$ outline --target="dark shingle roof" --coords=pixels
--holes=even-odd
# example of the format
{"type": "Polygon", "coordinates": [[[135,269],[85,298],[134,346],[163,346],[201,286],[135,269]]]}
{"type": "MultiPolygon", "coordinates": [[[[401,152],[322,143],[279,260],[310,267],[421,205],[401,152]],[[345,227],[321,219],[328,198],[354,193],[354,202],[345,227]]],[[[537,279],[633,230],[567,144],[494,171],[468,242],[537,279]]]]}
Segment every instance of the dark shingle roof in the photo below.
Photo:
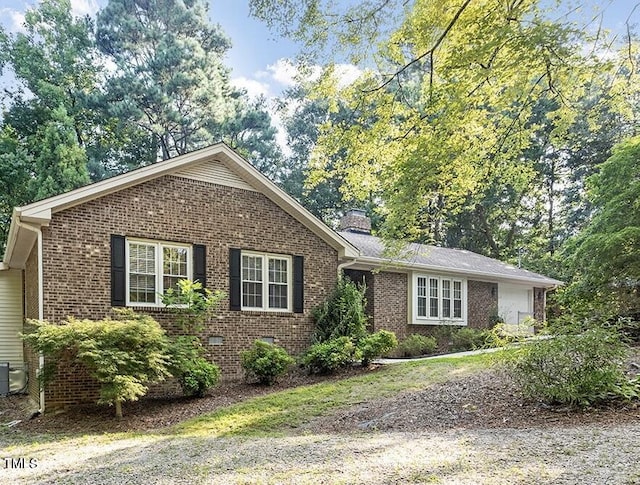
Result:
{"type": "Polygon", "coordinates": [[[398,250],[389,252],[383,240],[377,237],[367,234],[343,231],[338,233],[360,250],[363,257],[380,260],[380,264],[389,263],[400,263],[409,267],[422,268],[487,276],[500,279],[508,279],[526,281],[545,287],[560,285],[562,282],[467,250],[453,249],[415,243],[411,243],[398,250]]]}

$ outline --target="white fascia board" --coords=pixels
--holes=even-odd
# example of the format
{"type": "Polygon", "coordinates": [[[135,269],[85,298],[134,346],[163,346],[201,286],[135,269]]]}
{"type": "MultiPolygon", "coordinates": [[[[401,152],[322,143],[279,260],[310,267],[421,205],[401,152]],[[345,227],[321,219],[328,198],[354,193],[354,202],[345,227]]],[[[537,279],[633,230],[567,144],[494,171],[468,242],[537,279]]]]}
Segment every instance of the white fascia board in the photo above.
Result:
{"type": "Polygon", "coordinates": [[[447,273],[464,276],[476,276],[486,278],[493,281],[506,281],[525,283],[530,284],[536,287],[543,287],[549,289],[564,285],[564,283],[558,280],[548,279],[543,280],[514,275],[503,275],[474,270],[466,270],[441,266],[411,263],[364,256],[357,258],[358,263],[369,265],[374,268],[384,270],[385,268],[402,270],[407,271],[430,271],[442,273],[447,273]]]}
{"type": "Polygon", "coordinates": [[[162,161],[98,182],[22,207],[18,208],[24,221],[26,217],[43,218],[47,215],[71,207],[116,191],[148,181],[174,171],[190,163],[203,161],[216,155],[223,149],[224,144],[217,144],[206,148],[170,159],[162,161]]]}

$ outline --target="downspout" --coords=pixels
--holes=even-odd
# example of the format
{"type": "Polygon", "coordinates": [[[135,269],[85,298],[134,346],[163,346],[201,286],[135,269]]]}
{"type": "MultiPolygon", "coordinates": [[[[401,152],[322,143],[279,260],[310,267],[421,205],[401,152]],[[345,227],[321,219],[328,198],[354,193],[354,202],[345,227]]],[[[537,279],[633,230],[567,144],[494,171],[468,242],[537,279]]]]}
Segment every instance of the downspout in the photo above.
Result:
{"type": "MultiPolygon", "coordinates": [[[[18,217],[16,221],[19,227],[35,232],[37,236],[38,273],[38,320],[44,320],[44,307],[43,266],[43,246],[42,231],[40,227],[36,228],[21,222],[18,217]]],[[[37,412],[44,413],[45,407],[45,397],[44,388],[41,386],[40,393],[40,397],[39,401],[40,407],[37,412]]],[[[45,361],[43,353],[40,351],[37,373],[38,377],[40,375],[44,367],[45,361]]]]}

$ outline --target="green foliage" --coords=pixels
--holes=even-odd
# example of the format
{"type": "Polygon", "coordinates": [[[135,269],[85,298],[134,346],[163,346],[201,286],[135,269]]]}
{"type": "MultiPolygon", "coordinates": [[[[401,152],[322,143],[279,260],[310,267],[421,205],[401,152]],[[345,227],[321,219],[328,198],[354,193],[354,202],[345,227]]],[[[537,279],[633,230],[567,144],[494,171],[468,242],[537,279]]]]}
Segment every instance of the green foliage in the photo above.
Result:
{"type": "Polygon", "coordinates": [[[167,364],[167,340],[164,332],[158,323],[151,317],[123,311],[119,320],[106,319],[99,321],[69,319],[58,325],[53,325],[46,322],[35,322],[35,330],[23,336],[24,340],[36,351],[44,353],[47,368],[44,374],[50,378],[61,357],[68,356],[74,361],[82,364],[88,369],[89,373],[100,385],[100,402],[116,405],[116,416],[122,417],[121,402],[135,400],[144,395],[147,390],[146,384],[164,379],[168,375],[167,364]]]}
{"type": "Polygon", "coordinates": [[[487,333],[486,331],[469,327],[462,327],[452,332],[451,339],[451,351],[457,352],[460,351],[468,351],[477,349],[482,347],[486,344],[487,333]]]}
{"type": "Polygon", "coordinates": [[[579,333],[562,334],[521,346],[511,356],[507,362],[509,372],[520,386],[525,396],[553,404],[566,404],[584,407],[597,404],[613,398],[625,398],[638,397],[640,390],[638,383],[631,381],[625,376],[623,364],[627,348],[615,330],[596,326],[579,333]]]}
{"type": "Polygon", "coordinates": [[[398,353],[403,357],[415,357],[434,353],[438,346],[436,338],[432,336],[425,336],[417,334],[412,334],[398,344],[398,353]]]}
{"type": "Polygon", "coordinates": [[[243,351],[241,354],[241,362],[242,366],[245,371],[247,379],[255,379],[262,384],[271,385],[276,382],[277,378],[286,373],[288,369],[295,361],[283,348],[258,340],[256,340],[250,350],[243,351]]]}
{"type": "Polygon", "coordinates": [[[187,279],[178,280],[178,288],[169,288],[161,298],[164,305],[176,316],[177,322],[185,332],[198,332],[202,330],[203,326],[218,308],[220,302],[226,295],[223,291],[219,290],[212,291],[203,287],[199,281],[194,282],[187,279]]]}
{"type": "Polygon", "coordinates": [[[392,332],[384,330],[379,331],[368,335],[360,340],[358,347],[362,357],[362,365],[367,366],[372,360],[388,353],[398,346],[398,342],[395,334],[392,332]]]}
{"type": "Polygon", "coordinates": [[[346,336],[341,336],[318,343],[311,346],[302,357],[301,362],[303,366],[307,368],[310,373],[321,373],[319,374],[331,373],[350,365],[361,357],[359,350],[350,338],[346,336]]]}
{"type": "Polygon", "coordinates": [[[366,302],[364,285],[358,286],[346,277],[342,277],[338,281],[334,289],[327,300],[312,310],[312,314],[315,324],[313,342],[320,343],[342,337],[347,337],[357,344],[366,334],[367,317],[365,311],[366,302]]]}
{"type": "Polygon", "coordinates": [[[219,379],[220,372],[219,367],[204,358],[204,349],[199,338],[194,336],[177,336],[170,344],[168,350],[170,357],[168,368],[170,372],[178,381],[185,395],[188,396],[203,397],[207,391],[216,385],[219,379]]]}
{"type": "Polygon", "coordinates": [[[594,215],[584,231],[566,245],[565,250],[575,281],[563,293],[564,304],[587,313],[598,313],[603,317],[630,316],[640,315],[640,163],[640,137],[634,137],[615,147],[612,156],[599,167],[601,171],[588,179],[588,192],[595,209],[594,215]]]}

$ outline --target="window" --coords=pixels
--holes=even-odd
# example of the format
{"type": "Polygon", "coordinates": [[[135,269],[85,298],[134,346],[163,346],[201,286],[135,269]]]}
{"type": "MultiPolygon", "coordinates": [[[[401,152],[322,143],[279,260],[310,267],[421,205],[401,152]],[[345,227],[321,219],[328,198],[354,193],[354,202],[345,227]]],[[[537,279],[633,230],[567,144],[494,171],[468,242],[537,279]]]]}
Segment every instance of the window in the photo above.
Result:
{"type": "Polygon", "coordinates": [[[414,275],[413,303],[414,307],[414,323],[444,323],[451,322],[457,324],[464,324],[466,319],[466,313],[464,309],[466,298],[466,281],[448,277],[425,275],[414,275]]]}
{"type": "Polygon", "coordinates": [[[191,256],[192,246],[170,243],[145,241],[127,240],[127,252],[126,256],[127,266],[127,304],[134,305],[146,305],[157,306],[161,305],[161,297],[169,288],[176,287],[179,280],[184,279],[192,279],[191,256]]]}
{"type": "Polygon", "coordinates": [[[290,311],[291,271],[291,257],[287,256],[264,254],[243,251],[241,261],[241,288],[242,292],[241,299],[243,309],[274,310],[290,311]]]}

